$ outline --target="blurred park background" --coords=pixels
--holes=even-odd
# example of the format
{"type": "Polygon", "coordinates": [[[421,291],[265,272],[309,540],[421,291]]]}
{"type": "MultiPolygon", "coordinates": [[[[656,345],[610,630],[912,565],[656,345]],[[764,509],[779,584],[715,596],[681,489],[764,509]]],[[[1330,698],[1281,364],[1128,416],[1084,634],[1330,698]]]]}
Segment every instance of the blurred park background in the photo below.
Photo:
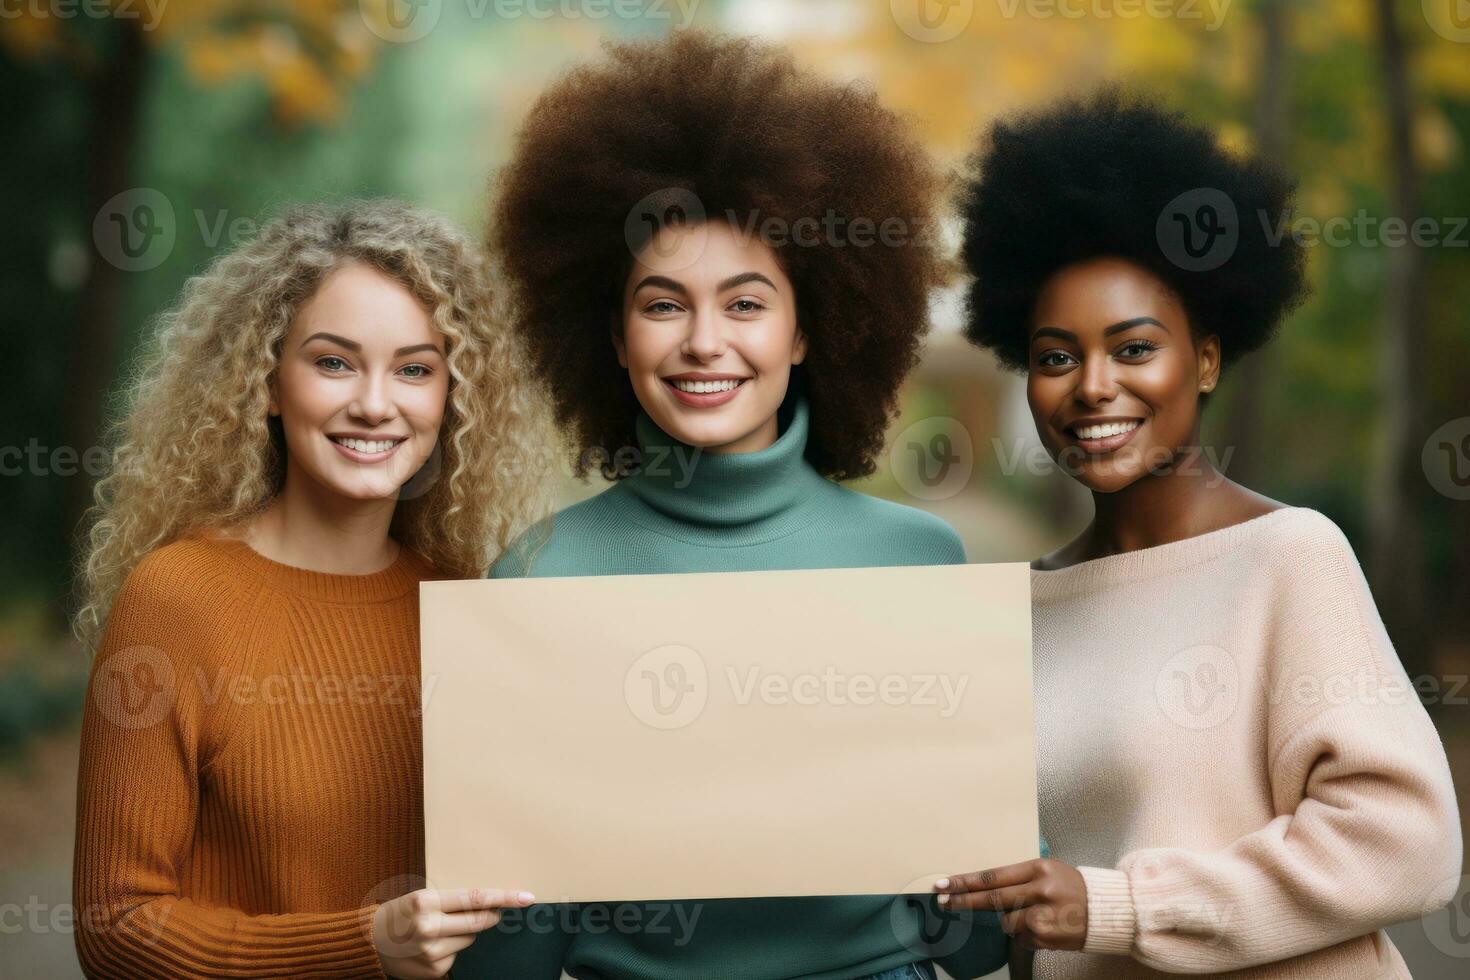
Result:
{"type": "MultiPolygon", "coordinates": [[[[1463,801],[1470,786],[1470,214],[1470,3],[1465,0],[362,0],[0,0],[0,82],[6,95],[2,167],[10,223],[0,241],[0,349],[21,372],[0,388],[0,509],[9,519],[0,552],[0,975],[76,976],[68,913],[77,722],[87,662],[64,630],[76,525],[107,455],[100,431],[112,394],[156,316],[189,278],[290,202],[389,195],[441,210],[477,231],[483,224],[488,184],[532,99],[567,64],[596,55],[603,37],[647,37],[691,27],[762,36],[792,46],[799,60],[828,76],[873,85],[889,105],[909,115],[936,155],[957,168],[993,116],[1117,78],[1155,93],[1213,127],[1225,143],[1281,158],[1301,177],[1300,203],[1288,226],[1307,237],[1314,294],[1271,347],[1239,364],[1210,408],[1206,436],[1233,478],[1289,503],[1319,508],[1344,528],[1362,560],[1395,643],[1446,741],[1463,801]],[[1421,222],[1421,234],[1393,233],[1392,217],[1421,222]]],[[[935,296],[929,351],[905,392],[888,460],[862,489],[937,511],[963,533],[971,561],[1026,560],[1071,538],[1089,518],[1088,498],[1043,462],[1018,381],[959,339],[958,285],[935,296]],[[960,474],[937,485],[917,473],[911,447],[948,437],[961,459],[960,474]]],[[[1462,977],[1470,963],[1470,901],[1463,888],[1455,907],[1392,931],[1418,977],[1462,977]]],[[[566,501],[599,489],[567,482],[566,501]]]]}

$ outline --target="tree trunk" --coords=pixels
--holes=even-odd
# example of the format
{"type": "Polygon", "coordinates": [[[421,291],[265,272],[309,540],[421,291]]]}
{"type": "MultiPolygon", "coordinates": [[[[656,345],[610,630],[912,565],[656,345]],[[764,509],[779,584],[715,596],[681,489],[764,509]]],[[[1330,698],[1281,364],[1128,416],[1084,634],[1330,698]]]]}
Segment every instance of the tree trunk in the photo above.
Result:
{"type": "MultiPolygon", "coordinates": [[[[131,19],[113,18],[116,32],[110,52],[90,81],[89,166],[85,200],[86,235],[91,242],[93,220],[109,199],[130,186],[131,157],[136,140],[148,53],[142,33],[131,19]]],[[[126,274],[93,246],[91,270],[79,301],[78,318],[70,344],[64,424],[65,440],[80,456],[99,441],[106,392],[112,384],[126,274]]],[[[68,484],[64,527],[69,547],[76,549],[80,521],[92,497],[93,478],[81,470],[68,484]]]]}
{"type": "MultiPolygon", "coordinates": [[[[1423,548],[1420,500],[1426,491],[1420,461],[1424,418],[1421,357],[1424,341],[1424,255],[1411,239],[1383,249],[1386,265],[1383,303],[1378,407],[1380,423],[1369,496],[1369,573],[1381,613],[1410,675],[1422,674],[1431,663],[1427,642],[1433,634],[1425,622],[1428,607],[1424,599],[1423,548]]],[[[1420,211],[1419,176],[1413,150],[1413,120],[1404,42],[1397,23],[1394,0],[1374,0],[1390,138],[1389,213],[1411,224],[1420,211]]]]}
{"type": "MultiPolygon", "coordinates": [[[[1265,473],[1260,461],[1264,452],[1261,421],[1273,363],[1271,347],[1267,345],[1236,363],[1229,382],[1230,400],[1225,421],[1224,442],[1231,452],[1229,478],[1244,485],[1270,492],[1259,484],[1265,473]]],[[[1263,0],[1260,7],[1262,54],[1256,104],[1255,132],[1259,155],[1279,163],[1286,159],[1289,123],[1288,70],[1289,39],[1286,0],[1263,0]]]]}

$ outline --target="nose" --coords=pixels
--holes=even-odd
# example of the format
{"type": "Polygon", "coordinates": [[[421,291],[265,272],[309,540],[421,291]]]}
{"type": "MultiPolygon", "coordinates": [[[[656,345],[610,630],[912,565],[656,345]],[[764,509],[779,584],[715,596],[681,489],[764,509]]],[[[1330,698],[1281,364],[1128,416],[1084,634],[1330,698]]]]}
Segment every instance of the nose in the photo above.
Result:
{"type": "Polygon", "coordinates": [[[715,360],[725,352],[726,344],[718,316],[706,308],[695,309],[689,320],[688,331],[681,345],[681,351],[686,355],[701,362],[709,362],[715,360]]]}
{"type": "Polygon", "coordinates": [[[353,398],[348,407],[349,414],[369,427],[377,426],[392,416],[393,410],[387,390],[387,381],[374,372],[364,372],[353,394],[353,398]]]}
{"type": "Polygon", "coordinates": [[[1075,396],[1081,402],[1089,406],[1097,406],[1113,400],[1117,396],[1118,387],[1112,372],[1111,359],[1107,357],[1093,357],[1085,360],[1079,373],[1075,396]]]}

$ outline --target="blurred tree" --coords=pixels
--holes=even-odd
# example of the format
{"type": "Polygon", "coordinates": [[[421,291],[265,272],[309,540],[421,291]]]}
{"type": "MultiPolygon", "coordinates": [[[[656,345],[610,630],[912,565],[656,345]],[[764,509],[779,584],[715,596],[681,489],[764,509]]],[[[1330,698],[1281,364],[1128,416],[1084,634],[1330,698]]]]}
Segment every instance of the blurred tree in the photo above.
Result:
{"type": "MultiPolygon", "coordinates": [[[[156,49],[167,45],[178,48],[199,83],[212,84],[250,73],[265,81],[276,123],[287,128],[329,119],[339,111],[341,90],[368,68],[375,40],[365,17],[384,12],[349,0],[193,0],[188,4],[165,4],[145,12],[140,4],[115,2],[100,7],[108,16],[87,16],[85,10],[64,19],[44,5],[22,4],[0,21],[0,42],[11,55],[41,71],[58,62],[81,80],[89,108],[82,154],[87,170],[79,224],[87,236],[117,196],[133,188],[133,171],[141,111],[156,49]]],[[[81,455],[99,442],[106,393],[112,382],[121,331],[125,270],[108,249],[93,249],[68,342],[68,395],[63,412],[62,443],[81,455]]],[[[92,481],[84,471],[67,483],[63,533],[70,540],[91,497],[92,481]]],[[[142,217],[141,210],[115,215],[121,234],[142,217]]],[[[56,551],[67,553],[71,542],[63,539],[56,551]]]]}
{"type": "MultiPolygon", "coordinates": [[[[1374,456],[1368,503],[1372,575],[1380,610],[1413,674],[1425,669],[1428,633],[1425,620],[1421,499],[1426,493],[1419,451],[1427,432],[1422,362],[1425,339],[1424,256],[1413,236],[1386,253],[1386,278],[1381,313],[1378,452],[1374,456]]],[[[1421,215],[1420,175],[1414,147],[1414,117],[1406,47],[1397,19],[1395,0],[1373,0],[1383,79],[1383,100],[1389,128],[1388,213],[1412,225],[1421,215]]]]}

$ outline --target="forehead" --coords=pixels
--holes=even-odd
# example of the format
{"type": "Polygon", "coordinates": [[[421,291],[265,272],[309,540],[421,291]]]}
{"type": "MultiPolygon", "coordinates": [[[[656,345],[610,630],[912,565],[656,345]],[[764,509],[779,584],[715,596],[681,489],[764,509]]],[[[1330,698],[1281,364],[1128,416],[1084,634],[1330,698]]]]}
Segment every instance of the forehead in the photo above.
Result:
{"type": "Polygon", "coordinates": [[[775,250],[762,239],[757,225],[737,227],[724,220],[713,220],[690,225],[680,224],[669,225],[657,231],[635,256],[629,283],[635,283],[646,275],[660,275],[674,279],[692,288],[712,288],[722,279],[739,272],[756,271],[765,274],[780,286],[787,281],[775,250]]]}
{"type": "Polygon", "coordinates": [[[349,261],[334,269],[324,278],[310,298],[299,308],[289,327],[289,334],[304,337],[321,330],[367,345],[399,346],[410,343],[441,343],[439,331],[434,327],[430,314],[407,287],[382,271],[360,262],[349,261]]]}
{"type": "Polygon", "coordinates": [[[1145,267],[1123,259],[1107,257],[1087,260],[1059,269],[1046,280],[1037,296],[1032,327],[1055,326],[1075,330],[1093,327],[1101,329],[1121,321],[1148,315],[1167,324],[1186,323],[1187,317],[1178,297],[1163,280],[1145,267]]]}

